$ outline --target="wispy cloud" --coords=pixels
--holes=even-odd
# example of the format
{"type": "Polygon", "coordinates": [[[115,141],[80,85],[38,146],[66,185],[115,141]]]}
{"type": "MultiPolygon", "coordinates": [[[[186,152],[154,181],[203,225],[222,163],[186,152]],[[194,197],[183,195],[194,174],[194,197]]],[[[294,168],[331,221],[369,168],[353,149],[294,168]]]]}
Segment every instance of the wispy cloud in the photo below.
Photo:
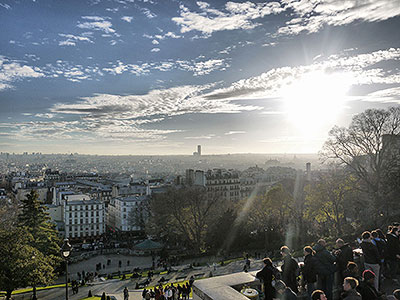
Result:
{"type": "Polygon", "coordinates": [[[75,46],[77,41],[83,41],[91,43],[93,43],[93,42],[89,37],[85,36],[80,36],[69,34],[59,34],[59,36],[65,38],[63,41],[59,41],[59,46],[75,46]]]}
{"type": "Polygon", "coordinates": [[[148,8],[141,8],[142,13],[148,18],[151,19],[157,17],[157,15],[149,10],[148,8]]]}
{"type": "Polygon", "coordinates": [[[349,79],[348,85],[367,85],[375,83],[390,84],[400,83],[400,74],[394,70],[384,70],[373,66],[381,62],[400,59],[400,48],[392,48],[387,50],[381,50],[370,53],[351,56],[345,56],[333,55],[324,61],[315,62],[310,65],[291,67],[284,67],[273,69],[260,75],[238,81],[226,88],[218,89],[206,96],[209,99],[236,99],[282,97],[285,89],[287,87],[307,73],[319,71],[330,73],[335,72],[339,72],[349,79]]]}
{"type": "Polygon", "coordinates": [[[124,16],[120,18],[122,19],[121,20],[125,21],[129,23],[131,23],[133,19],[133,17],[129,16],[124,16]]]}
{"type": "Polygon", "coordinates": [[[210,134],[208,135],[192,136],[184,137],[184,139],[191,139],[196,140],[211,139],[216,137],[216,135],[214,134],[210,134]]]}
{"type": "Polygon", "coordinates": [[[0,90],[8,89],[13,87],[12,82],[20,80],[26,78],[36,78],[46,76],[41,69],[37,67],[33,67],[26,65],[21,65],[21,63],[7,58],[3,56],[0,56],[0,90]]]}
{"type": "Polygon", "coordinates": [[[153,90],[145,95],[132,95],[124,96],[104,94],[83,98],[83,100],[74,104],[57,104],[50,110],[54,113],[60,113],[86,115],[86,118],[100,118],[131,119],[149,117],[171,116],[192,113],[234,113],[247,110],[259,109],[258,107],[247,105],[243,106],[225,101],[210,101],[203,98],[202,95],[203,91],[210,89],[212,85],[206,85],[202,86],[183,86],[174,88],[159,90],[153,90]]]}
{"type": "Polygon", "coordinates": [[[365,96],[359,98],[364,101],[378,102],[391,103],[395,103],[400,104],[400,87],[396,87],[392,88],[389,88],[380,90],[370,93],[365,96]]]}
{"type": "Polygon", "coordinates": [[[46,76],[56,78],[63,77],[69,81],[74,82],[80,82],[83,80],[90,80],[96,76],[102,76],[103,74],[98,66],[87,66],[71,64],[70,62],[61,60],[57,60],[55,64],[48,64],[43,70],[46,76]]]}
{"type": "Polygon", "coordinates": [[[225,135],[229,135],[240,134],[244,134],[247,132],[245,131],[228,131],[230,132],[226,132],[225,135]]]}
{"type": "Polygon", "coordinates": [[[225,10],[221,11],[211,8],[209,3],[198,1],[197,4],[199,8],[200,12],[193,12],[183,5],[180,6],[180,16],[172,18],[175,23],[181,27],[181,32],[198,31],[208,35],[216,31],[242,29],[251,29],[261,24],[253,22],[253,20],[272,14],[277,14],[285,10],[280,3],[276,2],[262,3],[253,3],[248,1],[243,3],[233,2],[229,2],[225,4],[225,10]]]}
{"type": "Polygon", "coordinates": [[[179,35],[178,35],[173,32],[168,32],[164,34],[160,34],[152,35],[144,34],[143,37],[154,40],[152,42],[153,44],[158,43],[159,40],[163,40],[169,38],[177,39],[183,37],[179,35]]]}
{"type": "Polygon", "coordinates": [[[77,28],[78,27],[84,29],[95,30],[104,31],[102,32],[109,33],[115,33],[115,31],[112,27],[112,23],[106,19],[110,19],[108,18],[96,16],[82,16],[82,20],[83,19],[88,21],[82,22],[78,22],[77,28]]]}
{"type": "Polygon", "coordinates": [[[167,117],[186,114],[207,113],[237,113],[243,111],[261,109],[255,106],[234,104],[227,101],[208,101],[202,97],[202,93],[213,86],[205,85],[203,86],[184,86],[160,90],[153,90],[144,95],[118,95],[102,94],[83,98],[78,102],[70,104],[56,104],[50,109],[50,113],[37,114],[31,117],[40,119],[27,122],[6,125],[4,122],[2,125],[10,128],[16,139],[24,140],[45,139],[50,134],[56,139],[74,139],[79,140],[83,138],[103,141],[108,140],[121,140],[128,139],[146,141],[165,139],[168,134],[176,133],[182,131],[173,129],[153,129],[145,128],[146,124],[161,122],[167,117]]]}
{"type": "Polygon", "coordinates": [[[296,0],[282,0],[283,3],[286,4],[285,9],[292,10],[295,16],[287,22],[286,26],[280,27],[277,34],[288,35],[295,35],[304,31],[310,33],[319,31],[324,25],[339,26],[349,24],[356,21],[372,22],[381,21],[400,15],[400,6],[398,1],[388,0],[348,0],[344,1],[340,0],[326,0],[318,1],[296,0]]]}
{"type": "Polygon", "coordinates": [[[134,64],[125,64],[121,61],[117,61],[117,63],[112,65],[111,67],[103,68],[103,71],[116,75],[121,74],[125,72],[129,72],[137,76],[147,74],[150,72],[150,67],[151,67],[148,63],[144,63],[140,65],[134,64]]]}
{"type": "Polygon", "coordinates": [[[0,7],[5,8],[7,10],[11,9],[11,6],[7,4],[3,3],[0,3],[0,7]]]}
{"type": "Polygon", "coordinates": [[[229,64],[224,61],[226,60],[220,59],[209,59],[211,60],[197,61],[191,61],[193,62],[185,61],[177,61],[177,63],[181,69],[188,71],[193,72],[194,76],[200,76],[208,74],[216,70],[224,71],[225,69],[229,67],[229,64]]]}

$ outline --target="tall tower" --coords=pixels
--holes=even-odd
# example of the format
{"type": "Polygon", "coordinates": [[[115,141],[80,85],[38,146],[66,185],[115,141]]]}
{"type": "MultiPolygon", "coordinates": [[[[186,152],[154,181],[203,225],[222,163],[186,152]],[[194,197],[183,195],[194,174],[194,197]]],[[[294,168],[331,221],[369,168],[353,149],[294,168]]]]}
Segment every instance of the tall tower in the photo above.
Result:
{"type": "Polygon", "coordinates": [[[201,145],[198,145],[197,148],[197,153],[200,157],[201,153],[201,145]]]}

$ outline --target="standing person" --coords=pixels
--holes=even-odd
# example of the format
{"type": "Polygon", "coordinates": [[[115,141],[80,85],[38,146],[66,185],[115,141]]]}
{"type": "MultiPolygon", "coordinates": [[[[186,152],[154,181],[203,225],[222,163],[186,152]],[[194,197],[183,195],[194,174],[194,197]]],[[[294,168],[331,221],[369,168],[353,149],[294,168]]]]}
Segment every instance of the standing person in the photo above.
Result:
{"type": "Polygon", "coordinates": [[[290,287],[291,288],[293,292],[298,293],[297,281],[297,277],[298,265],[297,261],[292,257],[290,253],[290,249],[286,246],[282,246],[280,250],[283,258],[282,273],[282,280],[285,282],[286,286],[290,287]]]}
{"type": "Polygon", "coordinates": [[[380,259],[378,249],[372,242],[370,232],[366,231],[362,234],[362,239],[361,248],[363,252],[364,260],[364,265],[366,270],[371,270],[376,276],[374,277],[375,283],[374,281],[374,286],[376,290],[379,290],[379,279],[378,275],[380,270],[380,259]]]}
{"type": "Polygon", "coordinates": [[[386,247],[385,258],[386,264],[388,267],[389,271],[387,275],[389,279],[390,278],[396,283],[398,283],[396,276],[398,267],[398,260],[400,257],[400,243],[398,235],[398,228],[393,226],[390,231],[386,236],[387,242],[386,247]]]}
{"type": "Polygon", "coordinates": [[[263,290],[265,297],[266,300],[272,300],[275,296],[275,289],[272,285],[272,281],[274,280],[274,274],[276,274],[275,268],[274,267],[270,258],[264,258],[263,260],[264,266],[262,270],[256,273],[256,277],[262,281],[263,283],[263,290]]]}
{"type": "Polygon", "coordinates": [[[316,288],[317,276],[317,260],[314,256],[314,251],[310,246],[306,246],[303,250],[304,256],[304,265],[302,269],[303,279],[303,283],[306,287],[308,296],[308,300],[311,300],[311,297],[313,292],[316,288]]]}
{"type": "Polygon", "coordinates": [[[357,279],[351,277],[347,277],[344,279],[343,286],[344,293],[343,293],[341,298],[344,300],[362,300],[360,293],[358,293],[356,289],[358,285],[359,284],[357,279]]]}
{"type": "Polygon", "coordinates": [[[144,290],[142,292],[142,299],[145,300],[146,294],[147,294],[147,290],[145,287],[144,290]]]}
{"type": "Polygon", "coordinates": [[[322,289],[325,293],[328,300],[332,300],[333,292],[334,272],[335,274],[336,268],[335,263],[336,259],[326,248],[326,242],[324,239],[320,239],[314,247],[313,249],[316,253],[315,254],[317,261],[317,273],[321,283],[322,289]]]}
{"type": "Polygon", "coordinates": [[[124,300],[128,300],[129,298],[129,293],[127,287],[125,287],[123,291],[124,299],[124,300]]]}
{"type": "Polygon", "coordinates": [[[352,249],[349,244],[346,243],[341,239],[340,238],[336,240],[336,246],[337,250],[333,253],[336,257],[336,263],[337,269],[339,276],[339,280],[337,281],[341,284],[342,284],[345,277],[343,272],[347,269],[348,262],[353,262],[354,258],[352,249]]]}

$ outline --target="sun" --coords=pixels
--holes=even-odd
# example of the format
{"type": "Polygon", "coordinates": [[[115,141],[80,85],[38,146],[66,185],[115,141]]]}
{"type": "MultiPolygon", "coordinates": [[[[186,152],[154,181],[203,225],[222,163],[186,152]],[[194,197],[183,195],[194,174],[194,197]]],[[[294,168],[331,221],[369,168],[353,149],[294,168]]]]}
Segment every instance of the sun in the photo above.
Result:
{"type": "Polygon", "coordinates": [[[321,71],[314,71],[305,74],[302,77],[286,87],[283,92],[283,96],[284,110],[289,120],[302,135],[311,137],[321,130],[326,130],[326,126],[332,126],[338,116],[343,108],[347,92],[350,87],[351,79],[346,73],[328,73],[321,71]]]}

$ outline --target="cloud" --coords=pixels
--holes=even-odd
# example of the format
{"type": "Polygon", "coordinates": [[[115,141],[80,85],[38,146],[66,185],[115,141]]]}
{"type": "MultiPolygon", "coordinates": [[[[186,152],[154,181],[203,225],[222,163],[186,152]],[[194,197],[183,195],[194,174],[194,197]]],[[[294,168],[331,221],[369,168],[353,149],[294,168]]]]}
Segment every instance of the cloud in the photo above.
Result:
{"type": "Polygon", "coordinates": [[[188,137],[184,137],[184,139],[191,139],[196,140],[207,139],[211,139],[216,137],[216,135],[214,134],[211,134],[207,135],[196,136],[188,137]]]}
{"type": "Polygon", "coordinates": [[[244,106],[224,101],[210,101],[203,98],[202,93],[212,87],[212,85],[206,85],[202,86],[184,86],[166,89],[154,90],[144,95],[129,95],[123,96],[119,95],[101,94],[90,97],[86,97],[74,104],[57,104],[51,110],[52,113],[56,113],[84,115],[86,120],[99,118],[104,119],[132,120],[143,118],[156,118],[194,113],[236,113],[242,111],[259,109],[261,108],[249,105],[244,106]]]}
{"type": "Polygon", "coordinates": [[[27,65],[22,65],[17,61],[11,60],[3,56],[0,56],[0,91],[2,90],[9,89],[13,87],[11,83],[15,81],[21,80],[25,78],[37,78],[45,76],[45,75],[41,69],[36,67],[32,67],[27,65]]]}
{"type": "Polygon", "coordinates": [[[244,134],[247,132],[245,131],[230,131],[226,133],[225,134],[225,135],[229,135],[240,134],[244,134]]]}
{"type": "Polygon", "coordinates": [[[285,88],[308,73],[320,71],[330,73],[337,72],[349,79],[348,85],[367,85],[375,83],[390,84],[400,83],[400,73],[394,73],[390,70],[386,71],[380,68],[374,68],[377,64],[385,61],[396,60],[400,60],[400,48],[391,48],[386,50],[381,50],[370,53],[351,56],[343,56],[333,55],[324,61],[319,61],[307,66],[286,67],[276,68],[257,76],[235,82],[226,88],[217,89],[205,96],[208,99],[240,99],[271,98],[282,97],[284,93],[285,88]]]}
{"type": "Polygon", "coordinates": [[[117,61],[117,63],[108,68],[103,68],[103,71],[116,75],[121,74],[125,72],[129,72],[133,74],[138,76],[146,74],[150,72],[150,70],[149,70],[151,66],[147,63],[143,63],[142,65],[130,64],[125,64],[121,61],[117,61]]]}
{"type": "Polygon", "coordinates": [[[153,39],[152,44],[157,45],[160,43],[156,40],[154,40],[153,39]]]}
{"type": "Polygon", "coordinates": [[[183,37],[179,35],[177,35],[173,32],[168,32],[164,34],[160,34],[152,35],[145,34],[142,36],[149,39],[153,39],[152,43],[155,44],[155,42],[159,42],[156,40],[163,40],[167,38],[171,38],[176,39],[183,37]]]}
{"type": "Polygon", "coordinates": [[[361,100],[366,101],[389,103],[395,103],[400,104],[400,86],[397,87],[379,90],[368,94],[366,96],[360,97],[361,100]]]}
{"type": "Polygon", "coordinates": [[[226,2],[224,11],[220,11],[216,9],[212,9],[207,2],[197,2],[200,12],[193,12],[183,5],[180,6],[180,16],[171,19],[181,28],[181,32],[183,33],[191,31],[199,31],[207,35],[209,35],[216,31],[242,29],[251,29],[259,25],[261,25],[252,21],[267,15],[277,14],[285,10],[278,2],[260,3],[253,3],[248,1],[243,3],[231,2],[226,2]]]}
{"type": "MultiPolygon", "coordinates": [[[[181,60],[173,61],[163,61],[155,63],[144,63],[140,65],[134,64],[129,64],[119,61],[118,61],[110,66],[102,69],[104,71],[110,73],[114,75],[122,74],[126,72],[129,72],[138,76],[149,74],[153,70],[157,70],[165,72],[173,69],[177,69],[185,71],[192,72],[194,76],[199,76],[206,75],[214,71],[224,71],[231,66],[223,59],[216,59],[204,60],[203,57],[199,57],[194,60],[188,61],[181,60]]],[[[150,52],[158,52],[161,50],[158,48],[153,48],[150,52]]]]}
{"type": "Polygon", "coordinates": [[[112,23],[109,21],[105,19],[107,18],[96,16],[82,16],[83,19],[88,20],[88,22],[78,22],[77,28],[78,27],[84,29],[97,30],[102,31],[109,34],[110,33],[115,33],[115,31],[112,27],[112,23]]]}
{"type": "Polygon", "coordinates": [[[11,6],[7,4],[3,3],[0,3],[0,7],[2,7],[6,9],[7,10],[11,9],[11,6]]]}
{"type": "Polygon", "coordinates": [[[158,16],[149,10],[150,9],[145,8],[141,8],[141,10],[146,17],[150,19],[157,17],[158,16]]]}
{"type": "Polygon", "coordinates": [[[169,134],[180,132],[182,130],[168,129],[159,130],[146,128],[146,125],[162,121],[167,117],[186,114],[211,113],[238,113],[242,111],[258,110],[262,108],[256,106],[235,104],[228,101],[210,101],[203,98],[202,94],[213,86],[206,85],[202,86],[184,86],[167,89],[153,90],[144,95],[119,95],[101,94],[83,98],[78,102],[68,104],[60,103],[53,106],[48,113],[35,114],[33,118],[48,119],[52,120],[33,120],[29,122],[11,124],[7,125],[12,129],[16,139],[24,140],[47,139],[50,133],[54,139],[97,140],[122,140],[127,139],[145,141],[163,140],[169,134]]]}
{"type": "Polygon", "coordinates": [[[151,49],[151,52],[158,52],[161,50],[158,48],[155,48],[151,49]]]}
{"type": "Polygon", "coordinates": [[[348,0],[344,1],[340,0],[323,0],[319,1],[297,0],[282,0],[283,3],[286,4],[285,9],[293,11],[294,17],[287,22],[286,26],[280,27],[277,33],[280,35],[296,35],[304,31],[310,33],[316,32],[326,25],[337,26],[346,25],[356,21],[373,22],[382,21],[400,15],[400,6],[397,1],[389,0],[348,0]]]}
{"type": "Polygon", "coordinates": [[[102,76],[103,74],[100,69],[100,68],[96,66],[92,67],[93,66],[74,65],[66,61],[61,60],[57,60],[54,65],[50,64],[46,65],[46,68],[43,68],[43,72],[49,77],[53,77],[55,78],[59,77],[63,77],[69,81],[74,82],[80,82],[83,80],[91,80],[95,76],[102,76]]]}
{"type": "Polygon", "coordinates": [[[131,22],[133,19],[133,17],[129,16],[125,16],[121,17],[121,20],[125,21],[129,23],[131,23],[131,22]]]}
{"type": "Polygon", "coordinates": [[[59,36],[65,38],[65,40],[61,41],[59,41],[59,46],[75,46],[77,41],[85,41],[91,43],[93,43],[93,41],[88,38],[90,37],[84,36],[80,36],[69,34],[59,34],[59,36]]]}
{"type": "Polygon", "coordinates": [[[210,59],[212,60],[200,61],[194,61],[190,62],[186,61],[177,61],[178,64],[180,68],[184,70],[193,72],[195,76],[199,76],[206,75],[216,70],[225,70],[230,66],[222,59],[210,59]]]}

